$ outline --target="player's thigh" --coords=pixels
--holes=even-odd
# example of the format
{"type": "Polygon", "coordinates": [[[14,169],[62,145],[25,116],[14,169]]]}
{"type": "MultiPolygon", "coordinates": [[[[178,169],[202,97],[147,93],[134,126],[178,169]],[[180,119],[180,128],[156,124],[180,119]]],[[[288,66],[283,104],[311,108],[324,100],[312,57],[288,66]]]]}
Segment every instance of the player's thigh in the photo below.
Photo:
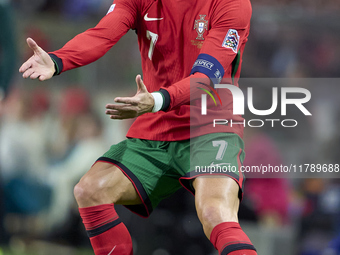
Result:
{"type": "Polygon", "coordinates": [[[118,167],[110,163],[97,161],[85,175],[81,179],[75,188],[75,196],[77,201],[80,206],[91,206],[95,203],[99,204],[108,203],[112,203],[128,205],[138,204],[142,203],[132,183],[131,182],[118,167]]]}
{"type": "Polygon", "coordinates": [[[242,191],[244,179],[243,173],[240,171],[242,162],[244,157],[243,145],[243,141],[238,135],[230,133],[213,133],[192,139],[190,151],[190,171],[187,175],[187,183],[183,183],[190,189],[190,180],[192,180],[192,184],[195,194],[196,206],[198,210],[199,216],[203,215],[210,207],[214,207],[214,211],[222,209],[226,212],[222,215],[229,219],[235,219],[234,215],[238,212],[239,200],[242,196],[242,191]]]}

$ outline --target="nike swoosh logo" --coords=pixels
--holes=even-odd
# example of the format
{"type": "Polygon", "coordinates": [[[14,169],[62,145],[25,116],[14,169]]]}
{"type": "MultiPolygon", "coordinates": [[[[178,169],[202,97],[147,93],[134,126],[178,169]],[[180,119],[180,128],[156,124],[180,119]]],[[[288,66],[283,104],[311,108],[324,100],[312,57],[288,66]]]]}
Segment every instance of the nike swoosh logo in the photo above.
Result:
{"type": "Polygon", "coordinates": [[[144,19],[146,21],[156,21],[164,19],[162,18],[150,18],[149,19],[148,14],[149,13],[145,14],[144,19]]]}
{"type": "Polygon", "coordinates": [[[214,167],[219,166],[226,165],[230,165],[230,163],[226,163],[214,164],[214,162],[213,162],[209,165],[212,166],[216,166],[214,167]]]}
{"type": "Polygon", "coordinates": [[[117,245],[115,245],[112,250],[107,254],[110,255],[111,255],[112,251],[113,252],[117,245]]]}

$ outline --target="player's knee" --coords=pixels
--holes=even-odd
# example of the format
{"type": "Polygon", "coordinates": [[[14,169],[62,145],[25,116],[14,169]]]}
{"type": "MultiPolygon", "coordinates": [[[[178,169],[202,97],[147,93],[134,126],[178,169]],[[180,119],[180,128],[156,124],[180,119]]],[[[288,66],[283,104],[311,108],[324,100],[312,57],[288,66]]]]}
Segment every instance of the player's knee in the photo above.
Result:
{"type": "Polygon", "coordinates": [[[220,223],[230,221],[238,221],[237,212],[238,212],[237,208],[231,207],[233,206],[228,206],[228,204],[222,197],[221,199],[217,198],[218,199],[211,199],[205,202],[201,203],[199,207],[197,208],[200,220],[204,227],[206,227],[210,228],[215,226],[219,224],[220,223]]]}
{"type": "Polygon", "coordinates": [[[81,184],[83,183],[79,182],[75,185],[74,189],[73,194],[74,192],[74,196],[77,202],[81,202],[80,201],[85,199],[87,197],[86,192],[86,188],[81,184]]]}
{"type": "Polygon", "coordinates": [[[77,202],[79,206],[85,206],[83,205],[90,206],[100,204],[101,204],[100,197],[99,193],[103,195],[102,186],[98,180],[92,180],[86,177],[82,179],[75,185],[74,190],[74,195],[77,202]]]}
{"type": "Polygon", "coordinates": [[[209,203],[205,205],[202,205],[200,209],[199,208],[200,218],[201,220],[203,225],[213,225],[217,224],[220,220],[222,212],[219,210],[219,206],[211,203],[209,203]]]}

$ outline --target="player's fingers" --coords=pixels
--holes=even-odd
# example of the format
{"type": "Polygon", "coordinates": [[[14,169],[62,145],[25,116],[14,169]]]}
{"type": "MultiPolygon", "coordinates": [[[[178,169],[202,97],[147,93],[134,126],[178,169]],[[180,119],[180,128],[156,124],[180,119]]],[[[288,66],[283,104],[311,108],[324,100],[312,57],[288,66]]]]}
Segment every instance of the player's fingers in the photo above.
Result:
{"type": "Polygon", "coordinates": [[[120,113],[120,111],[116,110],[107,110],[104,112],[108,115],[119,115],[120,113]]]}
{"type": "Polygon", "coordinates": [[[121,119],[119,120],[126,119],[124,117],[116,115],[112,115],[111,114],[110,119],[121,119]]]}
{"type": "Polygon", "coordinates": [[[128,104],[133,105],[138,105],[138,101],[134,98],[130,97],[118,97],[114,99],[115,102],[120,103],[128,104]]]}
{"type": "Polygon", "coordinates": [[[115,104],[108,104],[104,107],[107,109],[115,109],[115,104]]]}
{"type": "Polygon", "coordinates": [[[136,77],[136,83],[138,87],[139,81],[141,80],[141,76],[139,73],[136,77]]]}
{"type": "Polygon", "coordinates": [[[19,72],[23,73],[24,72],[31,67],[32,67],[32,62],[30,60],[29,58],[29,60],[22,64],[23,65],[19,68],[19,72]]]}
{"type": "Polygon", "coordinates": [[[138,90],[142,91],[143,92],[148,92],[146,87],[141,77],[142,76],[138,74],[136,77],[136,82],[138,90]]]}
{"type": "Polygon", "coordinates": [[[117,112],[119,113],[110,115],[110,118],[113,119],[127,119],[134,118],[138,116],[137,112],[134,110],[125,110],[127,111],[123,110],[125,111],[119,111],[117,112]]]}
{"type": "Polygon", "coordinates": [[[120,115],[110,115],[110,119],[116,119],[120,120],[134,118],[136,117],[136,115],[128,114],[122,114],[120,115]]]}
{"type": "Polygon", "coordinates": [[[22,78],[26,78],[25,79],[31,76],[34,72],[35,71],[31,68],[30,68],[24,72],[22,76],[24,77],[22,78]]]}
{"type": "Polygon", "coordinates": [[[34,72],[30,75],[30,79],[36,79],[41,75],[39,73],[35,72],[34,72]]]}
{"type": "Polygon", "coordinates": [[[34,52],[35,53],[40,54],[41,50],[41,49],[35,41],[31,38],[27,38],[27,40],[26,40],[28,45],[34,52]]]}
{"type": "Polygon", "coordinates": [[[121,111],[127,111],[134,110],[136,107],[129,104],[108,104],[107,106],[106,104],[106,109],[116,110],[121,111]]]}
{"type": "Polygon", "coordinates": [[[47,78],[45,75],[40,75],[39,78],[40,81],[44,81],[48,79],[47,78]]]}

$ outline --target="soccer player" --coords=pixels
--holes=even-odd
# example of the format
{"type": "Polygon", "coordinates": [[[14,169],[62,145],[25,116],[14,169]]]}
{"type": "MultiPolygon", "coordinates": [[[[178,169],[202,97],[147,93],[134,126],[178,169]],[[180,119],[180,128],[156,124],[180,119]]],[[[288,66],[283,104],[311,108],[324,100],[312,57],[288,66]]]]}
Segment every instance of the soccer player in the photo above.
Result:
{"type": "MultiPolygon", "coordinates": [[[[208,90],[206,84],[210,85],[210,80],[219,82],[223,79],[236,85],[240,72],[242,54],[248,37],[251,14],[250,0],[188,0],[184,1],[172,0],[115,0],[107,14],[97,25],[72,39],[61,49],[47,54],[31,38],[26,41],[35,54],[19,68],[25,78],[46,80],[65,71],[91,63],[101,57],[130,29],[136,30],[142,60],[143,80],[139,74],[136,78],[137,90],[136,96],[114,98],[115,104],[106,104],[106,113],[113,119],[137,118],[128,131],[126,140],[112,147],[102,156],[96,162],[75,187],[74,194],[79,206],[79,211],[96,255],[121,254],[132,254],[132,242],[128,231],[115,211],[114,204],[123,204],[132,211],[146,218],[162,199],[170,195],[183,186],[194,194],[197,213],[207,237],[222,255],[256,255],[256,251],[250,240],[240,227],[237,216],[244,178],[240,172],[218,173],[211,178],[205,178],[210,173],[196,172],[190,168],[190,155],[199,161],[199,165],[231,165],[239,170],[244,157],[242,137],[243,133],[242,125],[222,125],[213,129],[204,116],[196,118],[200,121],[195,128],[190,129],[190,110],[201,108],[200,99],[190,100],[190,81],[202,79],[200,83],[208,90]]],[[[233,116],[231,93],[219,92],[224,104],[216,111],[207,109],[209,115],[223,116],[235,120],[243,120],[240,116],[233,116]]]]}

